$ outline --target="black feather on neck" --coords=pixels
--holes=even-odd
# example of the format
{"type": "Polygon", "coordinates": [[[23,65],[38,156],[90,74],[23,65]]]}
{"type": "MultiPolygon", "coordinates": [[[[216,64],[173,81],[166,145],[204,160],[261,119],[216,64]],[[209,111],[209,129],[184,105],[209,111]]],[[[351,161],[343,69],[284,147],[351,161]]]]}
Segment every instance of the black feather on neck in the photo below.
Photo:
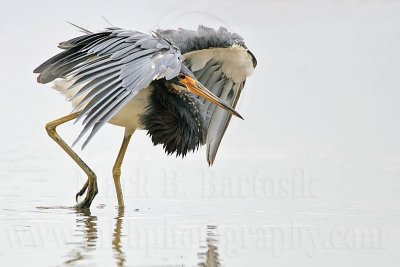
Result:
{"type": "Polygon", "coordinates": [[[157,80],[152,83],[154,87],[149,100],[149,104],[140,120],[145,129],[147,129],[154,145],[163,144],[164,149],[168,155],[176,153],[176,156],[180,156],[184,157],[188,152],[197,150],[199,146],[205,143],[206,130],[205,125],[204,112],[202,112],[202,103],[189,93],[183,91],[179,92],[168,90],[165,84],[165,80],[157,80]]]}

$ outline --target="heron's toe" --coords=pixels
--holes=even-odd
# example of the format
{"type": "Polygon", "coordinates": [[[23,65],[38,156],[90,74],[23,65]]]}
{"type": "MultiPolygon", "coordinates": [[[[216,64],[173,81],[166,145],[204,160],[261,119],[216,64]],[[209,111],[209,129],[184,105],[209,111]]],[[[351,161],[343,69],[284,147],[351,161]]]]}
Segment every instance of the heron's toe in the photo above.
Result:
{"type": "Polygon", "coordinates": [[[76,194],[75,199],[77,204],[78,202],[78,198],[84,195],[88,187],[88,182],[87,180],[79,192],[77,193],[76,194]]]}
{"type": "Polygon", "coordinates": [[[77,193],[76,198],[77,200],[78,196],[83,196],[87,188],[87,193],[85,197],[82,201],[77,203],[74,207],[74,208],[81,209],[86,209],[90,208],[90,206],[93,200],[97,194],[98,193],[97,184],[93,184],[92,186],[88,186],[85,184],[83,188],[77,193]]]}

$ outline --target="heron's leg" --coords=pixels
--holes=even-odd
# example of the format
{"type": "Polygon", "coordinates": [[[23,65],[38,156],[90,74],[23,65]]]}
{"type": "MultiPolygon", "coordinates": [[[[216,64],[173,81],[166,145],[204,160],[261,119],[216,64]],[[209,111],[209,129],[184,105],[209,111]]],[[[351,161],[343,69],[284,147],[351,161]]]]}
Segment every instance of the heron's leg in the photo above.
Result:
{"type": "Polygon", "coordinates": [[[58,134],[56,131],[56,127],[60,125],[76,118],[79,114],[79,111],[53,121],[47,123],[45,129],[46,127],[47,132],[52,139],[72,158],[87,175],[88,179],[87,181],[81,190],[77,195],[81,193],[81,196],[88,188],[88,191],[84,200],[75,206],[77,208],[89,208],[92,201],[96,195],[98,191],[96,177],[95,173],[89,168],[86,164],[65,142],[58,134]]]}
{"type": "Polygon", "coordinates": [[[125,132],[122,144],[116,160],[114,164],[112,172],[115,186],[118,203],[119,207],[123,207],[124,205],[123,197],[120,180],[121,172],[121,167],[129,142],[134,131],[135,130],[131,130],[125,129],[125,132]]]}

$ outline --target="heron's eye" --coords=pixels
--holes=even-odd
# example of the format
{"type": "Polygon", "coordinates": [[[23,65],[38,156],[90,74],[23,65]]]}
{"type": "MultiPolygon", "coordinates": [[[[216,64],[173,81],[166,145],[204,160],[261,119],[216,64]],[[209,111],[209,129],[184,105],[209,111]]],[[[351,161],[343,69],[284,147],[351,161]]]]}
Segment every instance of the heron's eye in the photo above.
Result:
{"type": "Polygon", "coordinates": [[[181,80],[185,79],[185,75],[181,73],[178,74],[178,79],[181,80]]]}

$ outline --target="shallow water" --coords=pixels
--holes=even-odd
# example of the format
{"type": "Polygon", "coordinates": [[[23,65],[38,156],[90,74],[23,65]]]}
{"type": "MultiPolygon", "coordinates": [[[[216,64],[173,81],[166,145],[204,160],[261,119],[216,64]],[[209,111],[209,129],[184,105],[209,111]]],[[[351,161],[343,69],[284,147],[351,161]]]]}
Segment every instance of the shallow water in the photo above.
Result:
{"type": "Polygon", "coordinates": [[[60,153],[54,152],[66,164],[50,168],[51,171],[17,175],[23,177],[23,182],[17,178],[8,181],[1,187],[1,260],[15,266],[24,266],[28,260],[32,266],[241,266],[248,264],[255,266],[277,265],[288,266],[298,263],[319,266],[333,266],[347,263],[368,265],[379,259],[388,266],[396,261],[397,251],[399,210],[396,206],[398,183],[395,169],[383,175],[380,169],[361,161],[365,172],[359,173],[360,169],[343,165],[330,159],[313,160],[313,164],[305,169],[295,167],[287,171],[289,167],[300,163],[269,159],[271,167],[263,167],[260,162],[250,163],[251,169],[243,171],[242,162],[231,160],[229,166],[221,166],[211,170],[196,167],[198,162],[188,163],[178,171],[164,165],[159,170],[149,171],[150,165],[139,169],[127,166],[124,177],[125,209],[120,211],[115,207],[116,199],[111,182],[111,175],[99,175],[99,195],[95,200],[90,211],[77,211],[67,206],[74,204],[74,194],[83,182],[82,177],[68,177],[68,169],[75,167],[60,153]],[[61,174],[49,179],[58,168],[65,169],[61,174]]]}
{"type": "MultiPolygon", "coordinates": [[[[340,266],[398,266],[400,242],[400,165],[400,105],[400,89],[399,17],[400,5],[395,1],[208,1],[193,5],[185,1],[175,1],[170,8],[154,9],[154,5],[163,6],[164,0],[138,4],[131,1],[93,5],[73,0],[68,6],[50,1],[10,2],[0,11],[1,36],[5,36],[0,50],[2,81],[0,168],[0,266],[7,266],[340,266]],[[213,167],[207,167],[204,148],[183,160],[165,156],[161,148],[153,146],[143,131],[135,133],[123,165],[122,181],[126,207],[122,210],[117,209],[111,171],[123,134],[122,128],[107,126],[103,128],[84,151],[76,150],[98,175],[99,193],[88,212],[69,208],[75,204],[75,194],[86,180],[79,168],[48,138],[43,127],[45,123],[70,112],[69,104],[47,86],[36,85],[32,70],[36,65],[55,52],[57,43],[77,33],[63,21],[68,20],[93,29],[104,27],[99,13],[119,26],[146,31],[157,27],[193,26],[202,23],[213,26],[221,24],[241,33],[258,60],[257,71],[248,80],[237,109],[245,117],[244,121],[232,120],[213,167]]],[[[60,128],[60,133],[70,144],[80,131],[79,125],[69,124],[60,128]]]]}

